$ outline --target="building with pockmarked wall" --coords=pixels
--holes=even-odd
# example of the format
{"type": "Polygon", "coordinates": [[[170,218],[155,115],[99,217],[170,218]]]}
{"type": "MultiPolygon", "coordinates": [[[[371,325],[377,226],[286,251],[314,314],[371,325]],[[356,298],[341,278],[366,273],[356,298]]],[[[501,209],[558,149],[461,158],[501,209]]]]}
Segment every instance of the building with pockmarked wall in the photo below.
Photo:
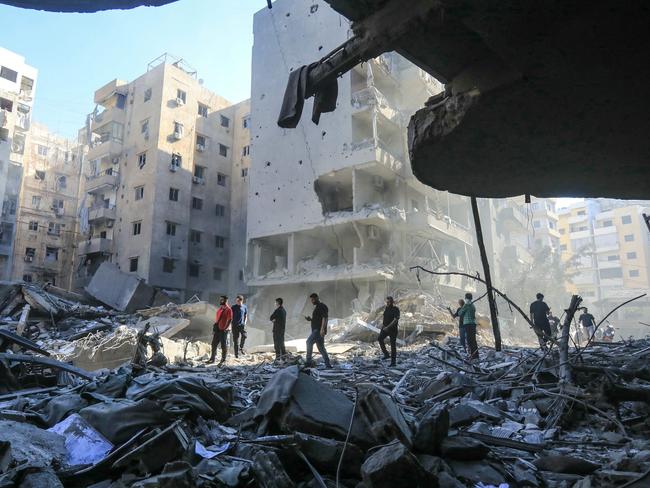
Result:
{"type": "MultiPolygon", "coordinates": [[[[167,290],[184,300],[195,296],[215,302],[219,294],[245,291],[242,268],[233,256],[243,257],[239,250],[231,251],[231,232],[241,233],[241,224],[233,224],[233,188],[244,191],[250,149],[248,101],[235,105],[204,87],[195,70],[181,59],[165,54],[148,64],[146,73],[131,82],[113,80],[95,92],[96,109],[89,119],[90,145],[83,174],[80,231],[77,253],[79,257],[75,272],[75,287],[83,287],[103,261],[112,261],[123,271],[138,276],[154,287],[167,290]]],[[[239,208],[234,218],[239,222],[239,208]]]]}

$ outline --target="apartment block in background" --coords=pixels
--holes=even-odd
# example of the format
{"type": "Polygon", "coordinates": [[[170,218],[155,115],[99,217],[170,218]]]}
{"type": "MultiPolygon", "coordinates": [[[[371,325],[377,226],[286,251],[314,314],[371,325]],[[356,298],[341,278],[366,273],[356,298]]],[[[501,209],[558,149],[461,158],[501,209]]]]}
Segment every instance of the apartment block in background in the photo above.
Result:
{"type": "Polygon", "coordinates": [[[35,86],[37,77],[37,70],[26,64],[24,57],[0,47],[0,202],[2,206],[0,220],[0,279],[7,279],[11,277],[17,212],[23,169],[23,157],[30,129],[35,86]]]}
{"type": "Polygon", "coordinates": [[[247,166],[248,155],[242,157],[245,146],[250,146],[249,130],[244,121],[249,113],[247,102],[234,105],[204,87],[193,69],[182,60],[165,54],[148,65],[147,72],[132,82],[114,80],[95,92],[96,110],[90,118],[90,147],[84,172],[82,216],[79,229],[83,236],[78,245],[79,263],[75,271],[77,287],[85,286],[102,261],[112,261],[123,271],[139,276],[153,286],[175,292],[182,298],[198,297],[213,300],[220,294],[238,292],[244,281],[230,283],[230,267],[241,270],[244,262],[237,264],[230,255],[233,187],[241,188],[241,169],[247,166]]]}
{"type": "MultiPolygon", "coordinates": [[[[593,304],[599,313],[605,313],[621,302],[650,289],[650,235],[642,214],[650,212],[650,205],[646,202],[642,202],[601,199],[588,199],[560,210],[560,229],[563,258],[573,266],[576,274],[566,288],[584,297],[586,306],[593,304]]],[[[614,317],[623,318],[630,318],[639,313],[640,307],[650,308],[650,302],[646,298],[625,307],[614,317]]]]}
{"type": "Polygon", "coordinates": [[[45,126],[34,123],[31,128],[23,157],[23,175],[17,213],[12,279],[17,280],[47,282],[66,289],[70,289],[77,237],[76,230],[80,179],[85,147],[83,142],[65,139],[49,131],[45,126]]]}
{"type": "MultiPolygon", "coordinates": [[[[256,291],[253,311],[265,321],[276,297],[283,296],[290,318],[298,324],[309,293],[317,291],[328,305],[332,317],[348,316],[353,310],[368,310],[382,304],[387,294],[415,287],[417,282],[410,266],[442,267],[452,270],[470,270],[472,239],[468,199],[427,188],[413,177],[408,159],[406,128],[411,114],[443,87],[427,74],[396,54],[387,54],[360,65],[338,79],[338,99],[336,111],[321,115],[318,126],[310,120],[314,100],[306,100],[301,123],[294,129],[279,129],[277,121],[289,71],[308,63],[347,39],[349,24],[321,0],[308,4],[287,0],[277,0],[272,11],[265,9],[255,14],[252,87],[253,150],[248,210],[248,239],[247,284],[256,291]],[[313,33],[327,30],[327,40],[313,33]]],[[[423,285],[452,299],[476,284],[455,275],[443,279],[423,279],[423,285]]]]}

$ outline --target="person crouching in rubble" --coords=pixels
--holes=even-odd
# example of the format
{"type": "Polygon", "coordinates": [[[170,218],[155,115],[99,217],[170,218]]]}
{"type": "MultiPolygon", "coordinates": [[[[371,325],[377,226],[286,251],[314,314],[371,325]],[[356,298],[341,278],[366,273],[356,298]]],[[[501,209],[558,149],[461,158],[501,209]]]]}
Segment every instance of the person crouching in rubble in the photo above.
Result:
{"type": "Polygon", "coordinates": [[[472,293],[465,293],[465,303],[458,314],[463,316],[463,326],[465,330],[466,338],[469,351],[469,359],[478,359],[479,357],[478,346],[476,336],[477,331],[476,318],[476,310],[474,304],[472,303],[473,297],[472,293]]]}
{"type": "Polygon", "coordinates": [[[276,298],[275,302],[276,304],[276,308],[270,317],[270,321],[273,323],[273,327],[272,331],[273,335],[273,341],[276,358],[279,362],[286,354],[286,350],[284,341],[286,322],[286,311],[283,306],[283,298],[276,298]]]}
{"type": "Polygon", "coordinates": [[[386,305],[383,315],[382,327],[378,337],[378,341],[383,354],[384,359],[388,359],[390,357],[391,361],[390,366],[396,366],[396,343],[398,332],[398,324],[400,316],[400,311],[398,307],[394,305],[394,300],[392,296],[388,296],[385,301],[386,305]],[[386,336],[390,339],[391,352],[389,357],[385,344],[386,336]]]}
{"type": "Polygon", "coordinates": [[[467,352],[466,334],[463,322],[463,315],[460,313],[466,302],[462,299],[458,299],[458,307],[455,312],[449,307],[447,308],[453,318],[458,318],[459,332],[459,337],[460,343],[463,349],[467,352]]]}
{"type": "Polygon", "coordinates": [[[319,300],[319,296],[315,293],[312,293],[309,298],[314,306],[312,316],[306,316],[305,319],[311,323],[311,332],[307,340],[306,364],[311,367],[312,363],[313,346],[316,345],[325,363],[326,368],[330,369],[331,366],[328,354],[325,348],[324,339],[327,332],[328,312],[328,307],[319,300]]]}
{"type": "Polygon", "coordinates": [[[548,316],[550,309],[547,304],[543,300],[545,296],[541,293],[536,293],[536,301],[531,303],[529,309],[531,322],[533,323],[535,333],[536,333],[539,339],[540,347],[545,348],[547,343],[551,338],[551,328],[548,316]]]}
{"type": "Polygon", "coordinates": [[[213,336],[211,348],[211,356],[208,363],[214,363],[216,354],[216,349],[219,344],[221,345],[222,357],[219,366],[222,366],[226,361],[228,345],[228,332],[232,322],[232,310],[228,303],[228,296],[220,296],[220,308],[217,310],[215,322],[213,325],[213,336]]]}

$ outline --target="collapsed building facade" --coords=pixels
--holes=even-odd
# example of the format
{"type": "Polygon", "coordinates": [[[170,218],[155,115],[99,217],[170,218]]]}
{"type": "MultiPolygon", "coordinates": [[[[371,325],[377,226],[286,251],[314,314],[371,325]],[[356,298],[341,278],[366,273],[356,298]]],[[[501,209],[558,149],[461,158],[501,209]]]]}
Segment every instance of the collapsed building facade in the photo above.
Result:
{"type": "Polygon", "coordinates": [[[113,80],[95,92],[96,109],[89,119],[89,147],[84,173],[78,251],[79,258],[75,273],[75,288],[80,289],[87,285],[102,262],[109,261],[125,272],[138,276],[154,287],[174,292],[178,299],[188,299],[194,295],[216,302],[218,294],[245,292],[243,277],[243,254],[237,241],[245,232],[245,221],[239,208],[232,212],[231,197],[238,208],[241,192],[246,193],[246,179],[250,149],[248,101],[234,105],[203,86],[194,69],[182,60],[166,54],[150,63],[146,73],[131,82],[113,80]]]}
{"type": "MultiPolygon", "coordinates": [[[[328,304],[331,316],[342,317],[354,311],[371,310],[382,304],[386,295],[414,288],[410,266],[422,264],[472,270],[470,214],[467,199],[426,187],[414,179],[408,159],[406,129],[409,117],[426,99],[442,90],[441,84],[397,54],[387,54],[360,64],[339,79],[337,111],[322,117],[318,126],[306,122],[294,130],[282,130],[276,123],[287,73],[341,43],[348,37],[348,23],[322,1],[303,6],[284,0],[255,14],[252,88],[253,154],[249,200],[247,278],[255,294],[255,311],[267,316],[277,295],[284,298],[290,318],[298,320],[310,292],[318,292],[328,304]],[[326,40],[312,34],[317,30],[329,32],[326,40]]],[[[462,290],[472,290],[475,285],[462,277],[448,277],[435,284],[435,291],[449,299],[457,298],[462,290]]],[[[312,109],[311,101],[306,102],[305,111],[312,109]]]]}

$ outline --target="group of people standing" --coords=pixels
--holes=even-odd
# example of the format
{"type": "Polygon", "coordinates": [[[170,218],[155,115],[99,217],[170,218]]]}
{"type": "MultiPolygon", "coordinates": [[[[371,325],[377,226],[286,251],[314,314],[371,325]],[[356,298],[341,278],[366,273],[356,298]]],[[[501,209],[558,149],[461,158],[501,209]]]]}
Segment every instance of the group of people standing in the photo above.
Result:
{"type": "Polygon", "coordinates": [[[476,336],[477,331],[476,314],[476,309],[473,301],[473,297],[472,293],[468,292],[463,299],[459,299],[457,309],[454,311],[448,307],[449,311],[453,318],[458,318],[459,324],[459,335],[461,346],[468,354],[470,359],[478,359],[479,355],[478,346],[476,336]]]}

